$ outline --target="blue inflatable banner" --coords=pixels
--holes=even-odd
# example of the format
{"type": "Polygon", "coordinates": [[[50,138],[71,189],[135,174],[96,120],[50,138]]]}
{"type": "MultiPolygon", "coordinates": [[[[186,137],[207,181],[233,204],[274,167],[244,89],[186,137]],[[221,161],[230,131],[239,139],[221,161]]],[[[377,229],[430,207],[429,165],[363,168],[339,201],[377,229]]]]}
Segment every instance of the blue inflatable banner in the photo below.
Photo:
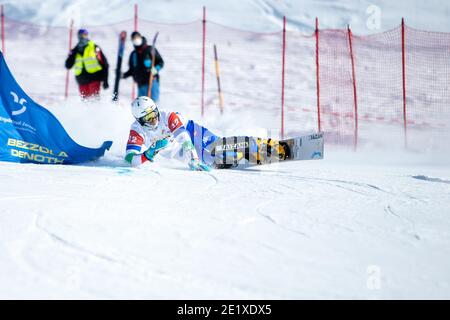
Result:
{"type": "Polygon", "coordinates": [[[79,145],[72,140],[56,117],[46,109],[32,101],[15,81],[5,61],[2,53],[0,51],[0,160],[14,162],[52,164],[73,164],[91,161],[103,156],[112,145],[112,141],[106,141],[99,149],[87,148],[79,145]]]}

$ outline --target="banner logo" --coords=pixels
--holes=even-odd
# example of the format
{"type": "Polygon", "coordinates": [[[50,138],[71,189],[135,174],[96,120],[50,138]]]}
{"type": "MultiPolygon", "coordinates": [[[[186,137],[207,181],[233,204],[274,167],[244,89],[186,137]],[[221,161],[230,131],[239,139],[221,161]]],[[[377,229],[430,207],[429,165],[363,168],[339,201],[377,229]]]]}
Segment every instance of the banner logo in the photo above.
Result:
{"type": "Polygon", "coordinates": [[[11,147],[11,156],[24,159],[40,163],[57,164],[63,164],[65,159],[60,158],[68,158],[68,154],[64,151],[60,151],[56,156],[55,152],[51,149],[41,145],[20,140],[16,139],[9,138],[7,142],[7,146],[11,147]],[[17,150],[21,148],[23,150],[17,150]]]}
{"type": "Polygon", "coordinates": [[[228,151],[236,149],[241,149],[250,147],[248,142],[240,142],[238,143],[234,143],[221,145],[217,145],[215,148],[215,151],[218,152],[228,151]]]}
{"type": "Polygon", "coordinates": [[[14,92],[12,91],[9,93],[13,96],[14,100],[15,103],[20,105],[22,108],[18,110],[14,111],[12,111],[12,115],[16,116],[21,114],[25,112],[26,110],[26,106],[23,104],[27,103],[26,99],[23,98],[19,99],[18,95],[14,92]]]}

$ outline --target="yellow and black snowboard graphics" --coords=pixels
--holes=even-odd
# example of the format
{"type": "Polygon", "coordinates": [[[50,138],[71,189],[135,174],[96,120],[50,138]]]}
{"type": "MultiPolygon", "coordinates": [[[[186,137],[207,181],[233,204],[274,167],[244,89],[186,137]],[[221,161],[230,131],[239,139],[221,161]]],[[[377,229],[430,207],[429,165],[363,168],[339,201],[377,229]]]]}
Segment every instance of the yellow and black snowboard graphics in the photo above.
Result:
{"type": "Polygon", "coordinates": [[[297,160],[316,160],[323,159],[324,151],[324,142],[323,133],[318,133],[305,136],[282,140],[258,138],[259,137],[238,136],[221,138],[216,141],[212,147],[211,154],[214,158],[214,166],[219,169],[240,168],[297,160]]]}

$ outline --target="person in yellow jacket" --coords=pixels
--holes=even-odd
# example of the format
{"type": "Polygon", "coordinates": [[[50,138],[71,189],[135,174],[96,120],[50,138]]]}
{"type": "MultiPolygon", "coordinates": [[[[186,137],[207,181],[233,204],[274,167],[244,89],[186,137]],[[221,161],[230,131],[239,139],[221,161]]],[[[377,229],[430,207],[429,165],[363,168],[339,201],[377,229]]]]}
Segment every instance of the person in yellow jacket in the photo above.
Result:
{"type": "Polygon", "coordinates": [[[101,49],[93,41],[89,39],[89,32],[85,29],[80,29],[78,32],[78,43],[70,52],[66,60],[65,65],[67,69],[74,68],[74,71],[79,88],[80,94],[83,99],[92,97],[99,96],[101,82],[103,82],[103,89],[109,89],[108,78],[108,72],[109,66],[106,58],[101,49]]]}

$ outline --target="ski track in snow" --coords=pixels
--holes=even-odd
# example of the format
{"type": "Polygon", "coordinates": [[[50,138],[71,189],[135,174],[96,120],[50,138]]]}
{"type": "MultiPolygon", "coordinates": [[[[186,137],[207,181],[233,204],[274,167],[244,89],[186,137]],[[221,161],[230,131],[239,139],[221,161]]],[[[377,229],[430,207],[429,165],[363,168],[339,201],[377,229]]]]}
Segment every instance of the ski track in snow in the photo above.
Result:
{"type": "Polygon", "coordinates": [[[34,224],[37,229],[43,232],[56,242],[68,248],[79,252],[85,254],[87,254],[96,258],[105,260],[105,261],[113,263],[119,262],[113,258],[100,253],[94,252],[77,244],[66,239],[52,231],[47,229],[40,221],[43,217],[42,213],[38,213],[34,224]]]}
{"type": "Polygon", "coordinates": [[[419,180],[431,182],[436,182],[441,183],[450,184],[450,180],[447,179],[433,178],[421,175],[417,176],[413,176],[412,178],[419,180]]]}

